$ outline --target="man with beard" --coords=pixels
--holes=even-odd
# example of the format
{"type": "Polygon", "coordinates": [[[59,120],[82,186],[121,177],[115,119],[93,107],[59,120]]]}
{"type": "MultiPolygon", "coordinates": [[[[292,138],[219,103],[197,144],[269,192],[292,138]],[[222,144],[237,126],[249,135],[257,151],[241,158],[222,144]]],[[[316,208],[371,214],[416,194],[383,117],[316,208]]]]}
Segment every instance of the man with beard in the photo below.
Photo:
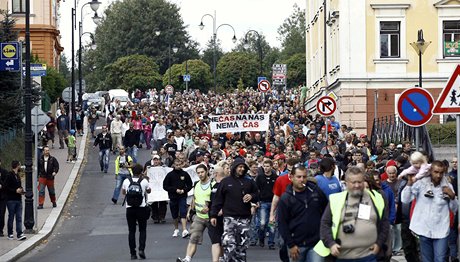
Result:
{"type": "Polygon", "coordinates": [[[330,201],[324,212],[321,222],[320,233],[322,241],[317,244],[314,249],[318,254],[324,257],[331,255],[337,258],[337,261],[376,261],[376,255],[382,250],[389,248],[385,246],[389,231],[388,210],[385,206],[385,200],[377,191],[365,189],[364,176],[363,170],[356,166],[352,166],[347,169],[345,181],[346,181],[346,191],[330,195],[330,201]]]}
{"type": "Polygon", "coordinates": [[[246,178],[248,167],[242,158],[236,158],[232,164],[231,175],[222,180],[217,190],[216,195],[211,208],[211,224],[216,227],[218,214],[222,210],[224,218],[224,233],[222,237],[222,244],[224,251],[223,261],[246,261],[246,250],[249,244],[249,230],[251,218],[251,202],[256,203],[258,199],[258,190],[254,180],[246,178]]]}

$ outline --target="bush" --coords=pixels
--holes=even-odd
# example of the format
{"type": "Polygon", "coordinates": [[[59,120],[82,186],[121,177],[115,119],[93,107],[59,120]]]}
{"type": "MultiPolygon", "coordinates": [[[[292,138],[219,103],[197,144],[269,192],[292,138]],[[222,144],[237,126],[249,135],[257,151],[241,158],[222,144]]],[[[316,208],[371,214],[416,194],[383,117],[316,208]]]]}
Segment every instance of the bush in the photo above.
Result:
{"type": "Polygon", "coordinates": [[[21,164],[25,164],[24,157],[25,152],[24,145],[24,134],[21,132],[12,140],[4,146],[5,147],[0,148],[0,158],[2,161],[2,167],[7,170],[11,170],[11,163],[13,160],[17,160],[21,162],[21,164]]]}
{"type": "Polygon", "coordinates": [[[432,144],[456,144],[456,123],[454,122],[446,122],[448,123],[440,124],[431,124],[427,125],[427,129],[429,133],[432,144]]]}

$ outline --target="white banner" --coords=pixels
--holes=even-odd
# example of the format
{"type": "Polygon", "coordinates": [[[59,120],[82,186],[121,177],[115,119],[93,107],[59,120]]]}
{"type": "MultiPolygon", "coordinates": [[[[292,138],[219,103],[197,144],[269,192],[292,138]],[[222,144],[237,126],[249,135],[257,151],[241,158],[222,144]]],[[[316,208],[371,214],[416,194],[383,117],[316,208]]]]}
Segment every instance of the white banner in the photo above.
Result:
{"type": "Polygon", "coordinates": [[[151,189],[151,193],[148,194],[147,201],[149,203],[160,201],[165,201],[169,200],[168,193],[163,188],[163,183],[164,179],[169,172],[173,170],[172,168],[168,167],[149,167],[147,170],[147,174],[149,178],[149,186],[151,189]]]}
{"type": "MultiPolygon", "coordinates": [[[[149,186],[151,189],[151,193],[148,194],[147,201],[150,205],[152,202],[163,201],[169,201],[168,193],[163,188],[163,183],[164,179],[169,172],[173,170],[173,168],[167,167],[149,167],[147,170],[147,174],[149,178],[149,186]]],[[[199,165],[195,165],[182,169],[190,175],[192,181],[192,185],[199,180],[196,171],[196,167],[199,165]]],[[[193,196],[193,190],[190,190],[188,194],[189,196],[193,196]]]]}
{"type": "Polygon", "coordinates": [[[269,128],[269,114],[239,114],[237,115],[215,115],[209,116],[210,122],[211,133],[219,133],[236,132],[259,131],[267,131],[269,128]]]}

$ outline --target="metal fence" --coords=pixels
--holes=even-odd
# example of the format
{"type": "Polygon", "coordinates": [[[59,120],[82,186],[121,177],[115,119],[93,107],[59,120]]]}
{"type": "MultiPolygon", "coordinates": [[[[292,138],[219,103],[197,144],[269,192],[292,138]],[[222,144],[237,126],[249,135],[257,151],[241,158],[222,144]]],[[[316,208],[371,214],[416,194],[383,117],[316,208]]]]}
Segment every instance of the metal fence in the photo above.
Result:
{"type": "Polygon", "coordinates": [[[23,128],[7,128],[9,129],[1,130],[0,131],[0,148],[3,148],[16,138],[19,135],[23,133],[23,128]]]}
{"type": "MultiPolygon", "coordinates": [[[[405,141],[408,141],[415,145],[415,133],[416,128],[407,125],[402,121],[401,121],[397,115],[391,115],[375,119],[374,119],[371,137],[371,144],[375,147],[376,139],[382,139],[385,146],[390,143],[401,144],[405,141]]],[[[420,132],[420,146],[422,150],[426,152],[430,159],[434,159],[434,154],[429,132],[425,125],[419,128],[420,132]]]]}

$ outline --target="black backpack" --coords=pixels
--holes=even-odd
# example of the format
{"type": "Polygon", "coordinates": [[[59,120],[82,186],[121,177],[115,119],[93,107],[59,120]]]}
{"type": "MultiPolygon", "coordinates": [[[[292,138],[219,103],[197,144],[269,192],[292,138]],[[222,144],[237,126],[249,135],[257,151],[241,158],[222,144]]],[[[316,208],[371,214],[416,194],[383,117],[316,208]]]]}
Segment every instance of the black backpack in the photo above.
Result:
{"type": "Polygon", "coordinates": [[[144,194],[142,189],[141,182],[143,178],[139,178],[137,181],[133,181],[133,180],[129,175],[128,178],[130,182],[130,183],[127,189],[126,196],[126,201],[129,206],[134,207],[140,207],[142,203],[144,198],[144,194]]]}

